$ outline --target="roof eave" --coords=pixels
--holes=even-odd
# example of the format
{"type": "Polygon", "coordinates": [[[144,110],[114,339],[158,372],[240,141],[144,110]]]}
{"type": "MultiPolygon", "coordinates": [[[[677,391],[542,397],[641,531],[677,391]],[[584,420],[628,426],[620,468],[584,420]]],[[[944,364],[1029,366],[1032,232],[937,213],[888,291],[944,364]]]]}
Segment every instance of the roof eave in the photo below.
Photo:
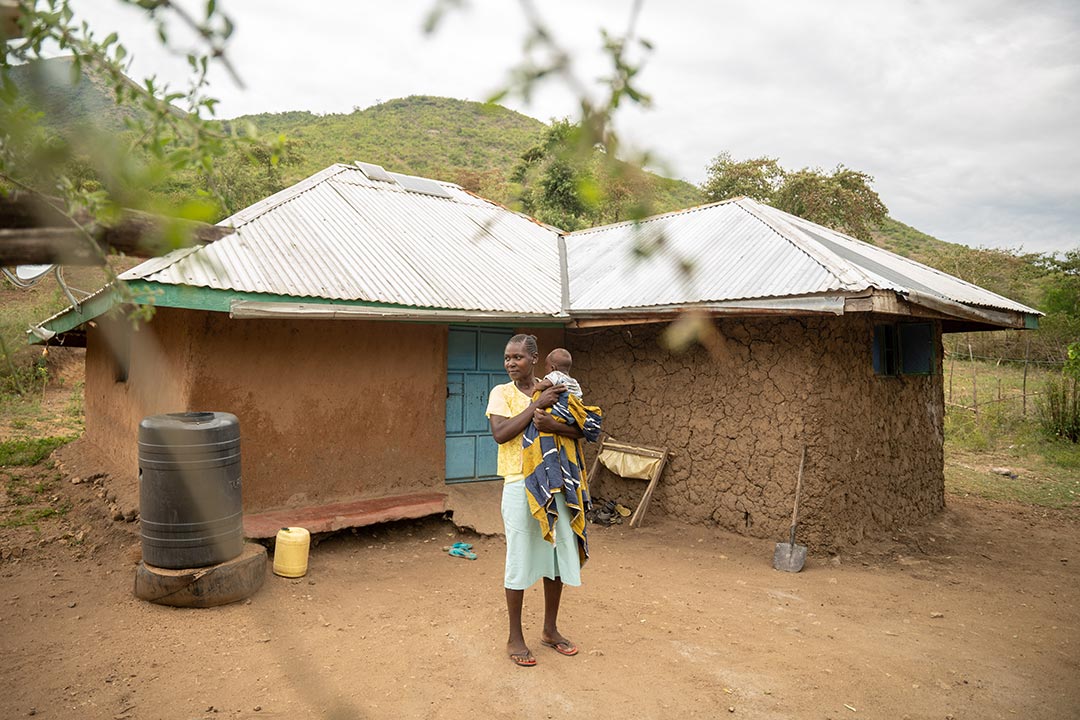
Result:
{"type": "Polygon", "coordinates": [[[669,321],[684,313],[703,313],[710,316],[750,316],[843,315],[846,295],[831,293],[823,295],[811,295],[787,297],[740,299],[721,301],[621,308],[570,309],[571,327],[591,327],[669,321]]]}
{"type": "Polygon", "coordinates": [[[230,319],[342,319],[472,323],[483,323],[564,324],[571,319],[564,313],[549,314],[508,311],[489,311],[431,308],[385,307],[295,302],[270,302],[235,300],[230,305],[230,319]]]}
{"type": "Polygon", "coordinates": [[[1042,313],[1030,313],[1012,310],[984,308],[960,303],[941,297],[909,290],[906,294],[907,302],[939,312],[967,323],[990,326],[986,329],[1034,329],[1038,327],[1038,318],[1042,313]]]}
{"type": "Polygon", "coordinates": [[[858,296],[849,296],[845,306],[845,313],[873,313],[883,315],[906,316],[942,320],[946,325],[945,332],[963,332],[979,330],[1022,329],[1033,329],[1038,327],[1038,317],[1041,313],[982,307],[961,303],[939,296],[911,290],[899,291],[876,289],[858,296]]]}

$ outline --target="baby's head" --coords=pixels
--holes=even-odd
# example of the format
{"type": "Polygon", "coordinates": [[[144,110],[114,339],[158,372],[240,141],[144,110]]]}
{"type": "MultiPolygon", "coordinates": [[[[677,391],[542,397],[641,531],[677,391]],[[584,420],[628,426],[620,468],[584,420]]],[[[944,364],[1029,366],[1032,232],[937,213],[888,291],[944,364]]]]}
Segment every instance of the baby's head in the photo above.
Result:
{"type": "Polygon", "coordinates": [[[569,375],[572,365],[572,358],[570,353],[566,349],[560,348],[556,348],[550,352],[546,359],[547,368],[548,372],[559,371],[569,375]]]}

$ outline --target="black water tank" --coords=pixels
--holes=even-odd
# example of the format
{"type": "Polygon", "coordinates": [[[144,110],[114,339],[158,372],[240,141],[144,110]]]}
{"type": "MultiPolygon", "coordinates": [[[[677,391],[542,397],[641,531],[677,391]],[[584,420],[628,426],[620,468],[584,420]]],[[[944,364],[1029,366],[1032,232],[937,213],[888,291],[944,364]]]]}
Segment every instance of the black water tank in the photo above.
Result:
{"type": "Polygon", "coordinates": [[[239,421],[233,414],[212,412],[185,412],[146,417],[139,425],[140,519],[143,561],[148,565],[173,569],[201,567],[227,561],[240,555],[244,546],[242,520],[239,421]]]}

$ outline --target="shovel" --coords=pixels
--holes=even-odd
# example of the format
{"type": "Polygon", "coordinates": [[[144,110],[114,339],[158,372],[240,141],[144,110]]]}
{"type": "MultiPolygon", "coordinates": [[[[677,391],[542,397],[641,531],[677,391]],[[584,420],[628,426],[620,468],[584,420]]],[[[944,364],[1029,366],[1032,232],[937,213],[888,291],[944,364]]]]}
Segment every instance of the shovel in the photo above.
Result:
{"type": "Polygon", "coordinates": [[[773,564],[775,569],[788,572],[799,572],[804,567],[807,551],[806,546],[795,544],[795,537],[802,480],[806,452],[806,447],[804,446],[801,455],[790,534],[789,543],[777,543],[774,553],[773,564]]]}

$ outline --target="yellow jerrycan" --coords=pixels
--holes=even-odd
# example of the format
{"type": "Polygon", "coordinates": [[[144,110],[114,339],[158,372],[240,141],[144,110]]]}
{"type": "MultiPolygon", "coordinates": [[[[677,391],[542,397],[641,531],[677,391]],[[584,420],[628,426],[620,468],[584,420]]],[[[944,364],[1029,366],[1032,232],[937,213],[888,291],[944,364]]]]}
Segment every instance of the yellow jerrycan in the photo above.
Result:
{"type": "Polygon", "coordinates": [[[296,578],[301,577],[307,573],[310,541],[310,534],[307,529],[299,527],[284,527],[277,532],[274,551],[273,572],[281,577],[296,578]]]}

